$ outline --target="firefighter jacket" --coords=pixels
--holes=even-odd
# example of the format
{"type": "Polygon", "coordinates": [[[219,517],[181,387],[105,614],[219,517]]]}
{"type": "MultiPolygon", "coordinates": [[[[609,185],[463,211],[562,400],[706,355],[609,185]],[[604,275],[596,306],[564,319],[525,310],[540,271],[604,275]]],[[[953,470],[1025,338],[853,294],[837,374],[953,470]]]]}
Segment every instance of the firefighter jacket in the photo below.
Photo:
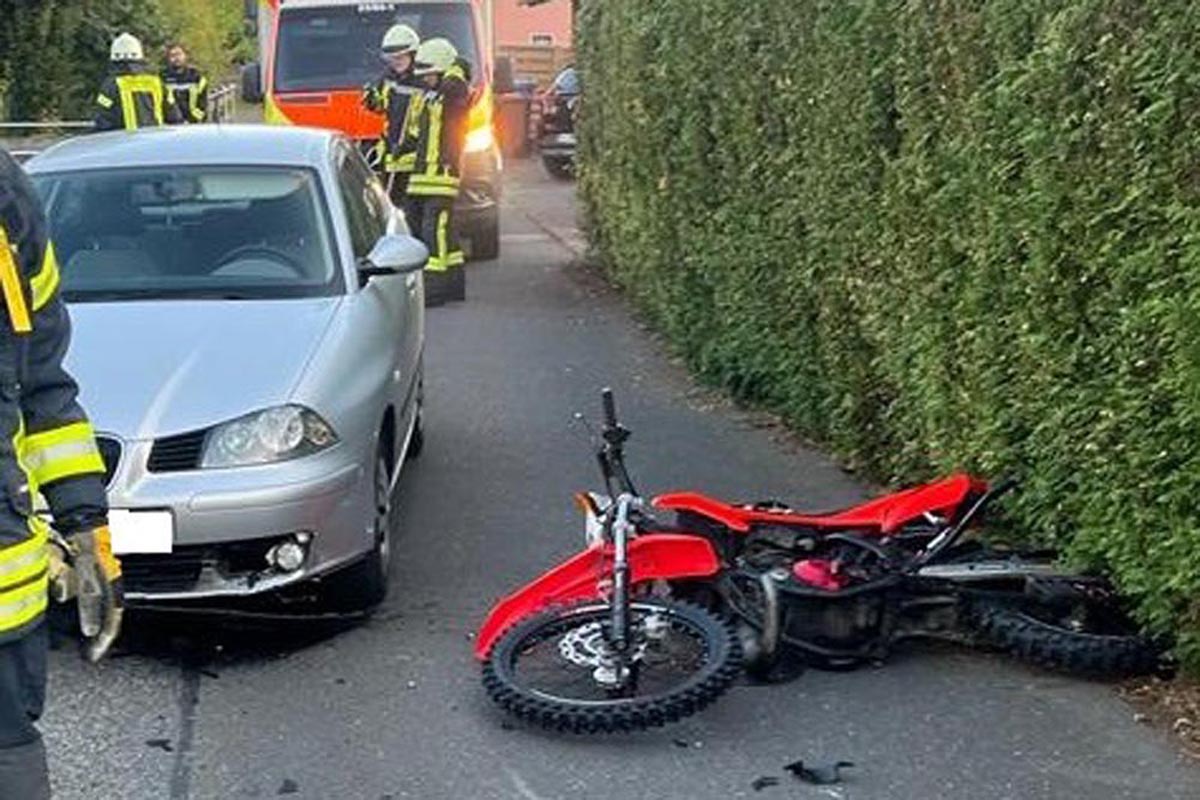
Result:
{"type": "Polygon", "coordinates": [[[415,169],[417,139],[420,132],[420,117],[425,90],[412,73],[398,74],[390,70],[380,79],[364,88],[363,104],[369,110],[386,116],[385,129],[376,148],[374,162],[379,164],[384,172],[395,173],[410,173],[415,169]]]}
{"type": "Polygon", "coordinates": [[[47,502],[57,528],[65,536],[106,524],[105,465],[97,447],[93,430],[77,400],[77,385],[62,365],[70,338],[70,320],[58,290],[60,275],[38,196],[16,163],[0,149],[0,282],[5,306],[0,316],[0,494],[0,643],[18,638],[41,622],[48,600],[48,525],[33,513],[33,497],[39,491],[47,502]]]}
{"type": "Polygon", "coordinates": [[[439,86],[425,95],[420,121],[414,170],[409,182],[408,193],[414,196],[456,197],[459,189],[462,156],[465,145],[470,107],[469,70],[465,62],[460,60],[443,74],[439,86]]]}
{"type": "Polygon", "coordinates": [[[123,129],[128,130],[183,122],[172,93],[168,91],[160,75],[149,72],[144,64],[115,64],[113,70],[104,82],[96,99],[97,108],[94,121],[95,130],[102,131],[123,129]]]}
{"type": "Polygon", "coordinates": [[[208,80],[194,67],[188,66],[178,69],[169,66],[162,72],[161,77],[167,90],[171,95],[183,121],[187,123],[202,123],[208,119],[208,80]]]}

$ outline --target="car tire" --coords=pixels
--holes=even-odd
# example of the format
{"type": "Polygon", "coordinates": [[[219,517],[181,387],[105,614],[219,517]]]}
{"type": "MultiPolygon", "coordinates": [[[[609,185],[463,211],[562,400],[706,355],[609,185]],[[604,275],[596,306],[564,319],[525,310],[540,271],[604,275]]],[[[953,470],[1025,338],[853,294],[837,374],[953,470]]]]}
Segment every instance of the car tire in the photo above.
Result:
{"type": "Polygon", "coordinates": [[[497,210],[493,210],[480,220],[476,229],[470,237],[472,261],[481,261],[494,260],[500,256],[499,214],[497,210]]]}
{"type": "Polygon", "coordinates": [[[543,157],[543,164],[548,173],[555,179],[563,181],[571,181],[574,177],[574,171],[571,159],[543,157]]]}
{"type": "Polygon", "coordinates": [[[424,396],[423,377],[419,379],[417,394],[416,418],[405,454],[405,461],[416,460],[420,456],[425,444],[423,417],[424,396]]]}
{"type": "Polygon", "coordinates": [[[451,302],[461,302],[467,300],[466,285],[466,269],[462,266],[458,266],[450,269],[448,273],[447,300],[451,302]]]}
{"type": "Polygon", "coordinates": [[[382,603],[388,592],[391,572],[394,516],[391,500],[391,469],[387,457],[387,446],[381,436],[376,456],[372,482],[375,538],[374,546],[363,558],[336,576],[333,583],[332,604],[335,611],[359,611],[372,609],[382,603]]]}

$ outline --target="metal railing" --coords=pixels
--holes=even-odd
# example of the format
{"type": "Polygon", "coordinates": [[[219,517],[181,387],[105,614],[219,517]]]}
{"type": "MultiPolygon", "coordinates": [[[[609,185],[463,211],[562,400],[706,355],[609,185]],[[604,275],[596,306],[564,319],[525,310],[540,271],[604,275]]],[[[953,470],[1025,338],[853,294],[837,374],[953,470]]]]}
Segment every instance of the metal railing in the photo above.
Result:
{"type": "MultiPolygon", "coordinates": [[[[94,122],[86,120],[56,120],[54,121],[22,121],[0,122],[0,133],[9,132],[27,134],[50,134],[73,131],[90,130],[94,122]]],[[[234,116],[237,88],[235,84],[230,83],[220,86],[209,93],[207,113],[209,122],[219,123],[227,121],[234,116]]]]}
{"type": "Polygon", "coordinates": [[[237,84],[229,83],[210,91],[208,102],[208,122],[221,123],[231,120],[234,116],[236,106],[237,84]]]}

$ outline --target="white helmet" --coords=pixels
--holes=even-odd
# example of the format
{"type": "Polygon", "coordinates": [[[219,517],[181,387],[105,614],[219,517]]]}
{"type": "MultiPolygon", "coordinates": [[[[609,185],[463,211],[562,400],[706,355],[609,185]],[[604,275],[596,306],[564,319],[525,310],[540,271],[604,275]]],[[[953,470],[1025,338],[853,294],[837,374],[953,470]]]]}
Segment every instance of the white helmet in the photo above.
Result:
{"type": "Polygon", "coordinates": [[[110,60],[114,62],[136,62],[145,60],[142,44],[138,38],[128,33],[122,33],[112,41],[110,53],[110,60]]]}
{"type": "Polygon", "coordinates": [[[434,38],[422,42],[416,53],[414,74],[419,76],[445,73],[454,63],[458,56],[458,52],[451,42],[444,38],[434,38]]]}
{"type": "Polygon", "coordinates": [[[420,44],[420,38],[416,31],[408,25],[396,24],[387,31],[382,42],[382,51],[387,54],[408,53],[416,52],[420,44]]]}

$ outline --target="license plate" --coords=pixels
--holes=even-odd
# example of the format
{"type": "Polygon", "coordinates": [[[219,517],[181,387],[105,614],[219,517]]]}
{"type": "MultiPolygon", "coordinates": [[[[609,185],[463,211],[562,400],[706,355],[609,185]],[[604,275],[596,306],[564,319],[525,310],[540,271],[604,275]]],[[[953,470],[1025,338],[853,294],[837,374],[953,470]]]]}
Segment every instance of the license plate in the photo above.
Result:
{"type": "Polygon", "coordinates": [[[114,553],[118,555],[127,554],[170,554],[173,549],[173,517],[169,511],[145,511],[111,510],[108,515],[114,553]]]}

